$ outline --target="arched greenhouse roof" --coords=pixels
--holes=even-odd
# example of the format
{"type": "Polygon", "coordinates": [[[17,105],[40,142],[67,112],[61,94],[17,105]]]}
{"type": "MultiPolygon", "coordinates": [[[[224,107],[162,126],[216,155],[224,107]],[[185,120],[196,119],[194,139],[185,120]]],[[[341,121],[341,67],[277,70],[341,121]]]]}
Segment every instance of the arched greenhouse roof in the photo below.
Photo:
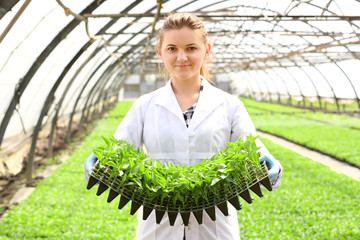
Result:
{"type": "Polygon", "coordinates": [[[335,103],[338,111],[341,104],[353,104],[358,112],[360,105],[360,81],[358,71],[360,67],[360,0],[231,0],[225,1],[203,0],[196,1],[154,0],[137,1],[93,0],[74,1],[56,0],[49,1],[9,0],[0,2],[0,124],[0,151],[6,155],[27,141],[31,141],[30,160],[35,148],[37,139],[42,129],[48,127],[50,134],[50,147],[55,129],[60,126],[66,129],[66,139],[70,138],[75,128],[80,129],[96,113],[101,112],[118,101],[125,88],[126,83],[138,75],[141,83],[157,74],[159,61],[156,52],[157,32],[161,25],[163,17],[172,12],[193,12],[204,20],[212,41],[214,52],[210,68],[216,79],[226,76],[231,82],[234,93],[267,100],[282,99],[317,103],[320,109],[327,103],[335,103]]]}

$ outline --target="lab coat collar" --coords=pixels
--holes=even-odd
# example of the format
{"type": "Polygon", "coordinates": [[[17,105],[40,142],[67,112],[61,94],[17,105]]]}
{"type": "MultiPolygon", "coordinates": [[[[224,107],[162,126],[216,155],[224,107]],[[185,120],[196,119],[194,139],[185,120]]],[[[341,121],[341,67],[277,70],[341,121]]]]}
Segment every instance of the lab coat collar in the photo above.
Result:
{"type": "MultiPolygon", "coordinates": [[[[222,94],[219,94],[219,90],[211,85],[207,80],[203,79],[203,91],[200,92],[200,96],[193,116],[190,122],[188,129],[191,130],[195,129],[213,110],[223,103],[224,99],[222,94]]],[[[184,123],[185,129],[186,127],[183,115],[174,93],[171,86],[171,78],[157,96],[154,103],[162,106],[168,110],[180,119],[184,123]]]]}

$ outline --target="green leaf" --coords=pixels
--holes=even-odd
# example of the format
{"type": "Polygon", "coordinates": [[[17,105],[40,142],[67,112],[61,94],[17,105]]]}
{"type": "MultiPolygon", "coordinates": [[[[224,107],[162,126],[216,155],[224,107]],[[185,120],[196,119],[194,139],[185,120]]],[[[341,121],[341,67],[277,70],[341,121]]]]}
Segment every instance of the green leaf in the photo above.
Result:
{"type": "Polygon", "coordinates": [[[218,178],[215,178],[213,179],[212,180],[210,186],[213,186],[214,185],[222,179],[218,178]]]}
{"type": "Polygon", "coordinates": [[[108,147],[109,145],[110,147],[111,142],[110,139],[103,136],[102,137],[102,138],[108,147]]]}

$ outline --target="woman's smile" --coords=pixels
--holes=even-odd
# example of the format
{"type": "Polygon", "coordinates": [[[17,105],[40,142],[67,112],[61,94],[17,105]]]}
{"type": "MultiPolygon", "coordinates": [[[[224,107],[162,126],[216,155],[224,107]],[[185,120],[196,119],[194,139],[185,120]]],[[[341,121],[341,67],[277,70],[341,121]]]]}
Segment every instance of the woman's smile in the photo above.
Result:
{"type": "Polygon", "coordinates": [[[191,67],[191,65],[189,64],[179,64],[175,65],[175,67],[180,68],[184,68],[191,67]]]}

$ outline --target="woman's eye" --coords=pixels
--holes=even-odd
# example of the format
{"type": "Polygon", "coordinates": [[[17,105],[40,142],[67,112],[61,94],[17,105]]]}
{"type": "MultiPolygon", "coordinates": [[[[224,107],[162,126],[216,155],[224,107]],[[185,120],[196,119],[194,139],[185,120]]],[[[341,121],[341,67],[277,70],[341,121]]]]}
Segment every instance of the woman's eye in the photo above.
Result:
{"type": "Polygon", "coordinates": [[[176,49],[174,47],[170,47],[169,46],[168,51],[174,51],[176,49]]]}
{"type": "Polygon", "coordinates": [[[196,50],[196,47],[189,47],[189,50],[196,50]]]}

